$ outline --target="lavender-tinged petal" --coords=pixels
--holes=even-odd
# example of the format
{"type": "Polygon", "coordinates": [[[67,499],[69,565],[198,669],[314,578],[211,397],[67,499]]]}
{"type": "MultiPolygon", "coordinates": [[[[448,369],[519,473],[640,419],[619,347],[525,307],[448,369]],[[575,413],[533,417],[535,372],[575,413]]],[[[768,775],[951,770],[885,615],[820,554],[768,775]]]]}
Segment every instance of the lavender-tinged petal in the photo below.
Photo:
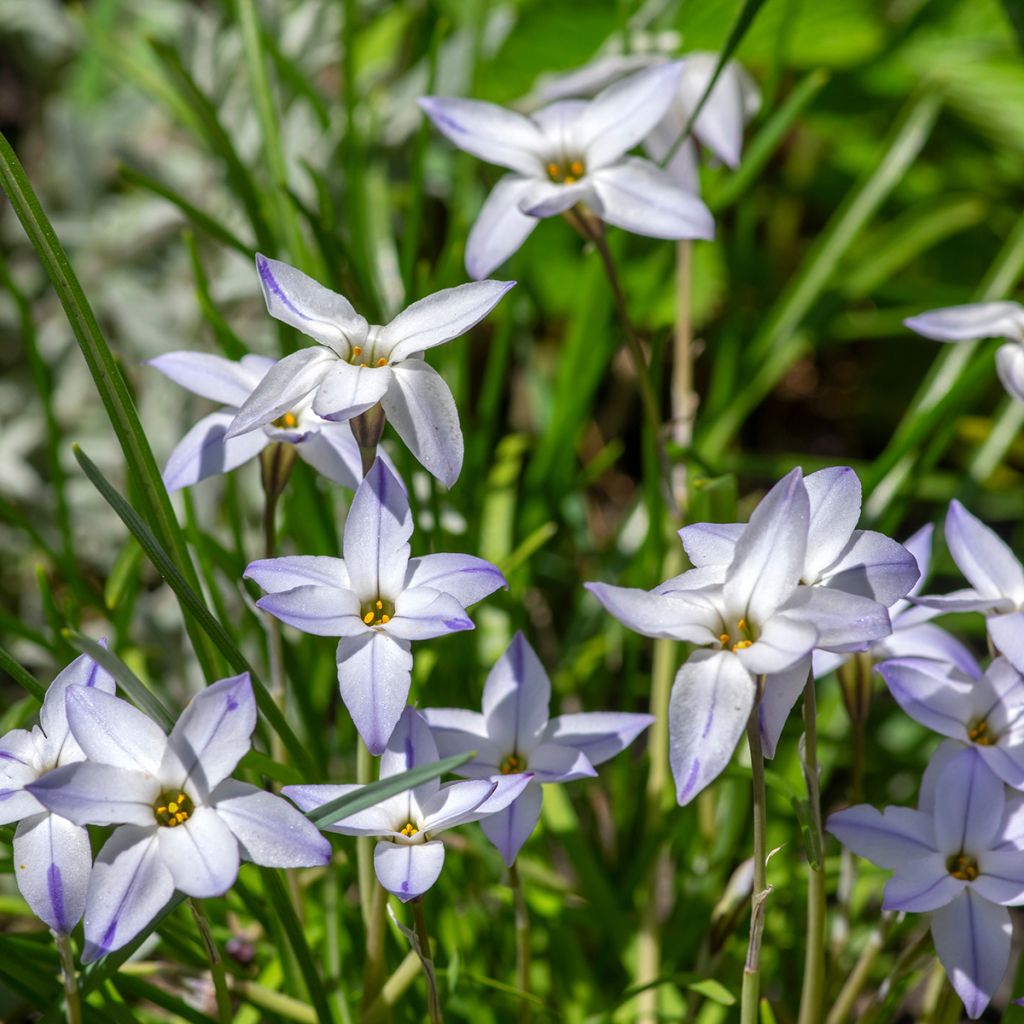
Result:
{"type": "Polygon", "coordinates": [[[256,431],[228,439],[224,437],[235,416],[234,410],[214,412],[203,418],[190,429],[172,451],[161,475],[168,491],[173,492],[195,484],[212,476],[229,472],[256,457],[270,442],[264,431],[256,431]]]}
{"type": "Polygon", "coordinates": [[[98,763],[154,774],[158,769],[168,740],[159,726],[129,703],[110,694],[93,688],[71,687],[66,694],[66,711],[71,731],[87,758],[98,763]]]}
{"type": "Polygon", "coordinates": [[[897,867],[895,875],[889,879],[885,886],[883,896],[883,909],[907,912],[929,912],[945,906],[962,893],[968,883],[951,875],[947,867],[947,854],[934,853],[897,867]]]}
{"type": "Polygon", "coordinates": [[[728,563],[695,567],[664,581],[653,588],[652,593],[660,595],[676,595],[699,604],[717,618],[717,612],[713,610],[712,596],[717,593],[724,583],[728,563]]]}
{"type": "Polygon", "coordinates": [[[987,621],[988,632],[995,647],[1018,671],[1024,672],[1024,610],[1013,613],[990,617],[987,621]]]}
{"type": "Polygon", "coordinates": [[[585,754],[591,765],[601,764],[624,750],[646,729],[654,722],[654,717],[648,714],[608,712],[584,712],[557,716],[549,722],[543,733],[543,740],[573,748],[585,754]]]}
{"type": "Polygon", "coordinates": [[[1010,850],[1019,852],[1024,850],[1024,794],[1018,791],[1008,793],[1006,797],[1006,806],[1000,828],[992,845],[992,849],[1001,850],[1010,850]]]}
{"type": "Polygon", "coordinates": [[[536,125],[529,119],[513,111],[485,102],[455,97],[426,96],[416,101],[442,133],[457,146],[485,161],[533,177],[543,174],[542,154],[546,146],[546,140],[536,125]]]}
{"type": "MultiPolygon", "coordinates": [[[[731,61],[724,67],[693,124],[693,132],[697,139],[728,167],[735,168],[739,165],[745,123],[758,109],[760,102],[756,87],[739,65],[731,61]]],[[[687,118],[691,117],[708,87],[718,64],[718,53],[692,53],[683,60],[684,68],[673,105],[681,108],[687,118]]]]}
{"type": "MultiPolygon", "coordinates": [[[[48,688],[40,712],[39,723],[49,742],[59,752],[69,731],[65,702],[67,689],[72,686],[81,686],[111,694],[115,692],[115,681],[108,671],[87,655],[83,654],[74,660],[58,674],[48,688]]],[[[99,645],[106,650],[108,646],[106,639],[100,639],[99,645]]]]}
{"type": "Polygon", "coordinates": [[[475,819],[473,814],[495,790],[496,784],[492,780],[482,779],[456,782],[442,786],[422,805],[421,810],[423,815],[422,830],[433,836],[440,832],[475,819]]]}
{"type": "Polygon", "coordinates": [[[973,891],[987,900],[1004,906],[1024,904],[1024,858],[1016,850],[988,850],[978,855],[978,876],[973,883],[973,891]]]}
{"type": "Polygon", "coordinates": [[[527,786],[515,800],[502,810],[481,819],[481,826],[486,836],[498,850],[506,866],[511,867],[523,845],[532,834],[539,820],[543,798],[542,786],[537,784],[527,786]]]}
{"type": "Polygon", "coordinates": [[[240,847],[242,857],[246,860],[263,866],[285,868],[320,866],[329,863],[331,852],[329,842],[307,818],[282,798],[251,785],[232,779],[225,779],[211,796],[211,806],[233,834],[240,847]]]}
{"type": "Polygon", "coordinates": [[[937,793],[942,795],[935,808],[935,831],[939,850],[951,854],[967,848],[986,849],[996,835],[1002,822],[1005,806],[1005,786],[971,747],[951,757],[937,780],[937,793]]]}
{"type": "Polygon", "coordinates": [[[974,681],[973,692],[975,711],[979,717],[985,717],[998,733],[1019,732],[1024,725],[1024,675],[1004,657],[995,657],[982,677],[974,681]]]}
{"type": "Polygon", "coordinates": [[[418,359],[409,359],[394,368],[392,386],[381,402],[387,418],[414,457],[434,476],[447,487],[453,486],[461,471],[464,454],[464,443],[457,409],[447,383],[428,363],[418,359]]]}
{"type": "Polygon", "coordinates": [[[600,216],[604,213],[604,205],[597,192],[594,176],[588,176],[580,181],[573,183],[566,183],[543,180],[533,182],[531,188],[525,191],[519,202],[519,210],[525,215],[539,219],[561,214],[579,204],[586,204],[592,212],[600,216]]]}
{"type": "MultiPolygon", "coordinates": [[[[40,812],[44,809],[40,801],[26,789],[0,784],[0,825],[10,824],[40,812]]],[[[34,771],[26,781],[26,785],[38,777],[34,771]]]]}
{"type": "Polygon", "coordinates": [[[648,160],[636,157],[628,157],[587,176],[600,202],[598,213],[602,220],[624,230],[649,237],[671,239],[713,239],[715,231],[714,218],[706,205],[694,194],[681,189],[667,172],[648,160]]]}
{"type": "Polygon", "coordinates": [[[669,710],[670,762],[675,780],[678,804],[686,805],[727,767],[737,744],[744,731],[753,706],[755,689],[753,680],[735,655],[726,651],[702,651],[694,653],[678,672],[671,693],[669,710]]]}
{"type": "Polygon", "coordinates": [[[981,670],[972,654],[962,643],[941,627],[927,622],[907,628],[895,628],[891,636],[883,639],[872,649],[875,659],[917,657],[949,662],[970,677],[976,679],[981,675],[981,670]]]}
{"type": "Polygon", "coordinates": [[[161,827],[157,829],[159,854],[171,873],[176,889],[194,898],[206,898],[223,895],[237,879],[240,861],[238,842],[232,832],[212,807],[198,805],[184,823],[173,828],[161,827]]]}
{"type": "Polygon", "coordinates": [[[963,744],[951,739],[944,739],[933,753],[922,776],[919,792],[918,809],[929,816],[934,815],[939,789],[939,781],[943,772],[951,760],[961,753],[964,749],[963,744]]]}
{"type": "Polygon", "coordinates": [[[548,721],[551,689],[548,676],[536,653],[521,632],[517,632],[506,649],[488,674],[483,693],[483,711],[488,737],[504,753],[529,753],[537,743],[548,721]]]}
{"type": "Polygon", "coordinates": [[[715,628],[720,627],[720,618],[713,605],[699,594],[691,595],[681,592],[665,594],[599,583],[585,583],[584,587],[595,596],[610,614],[630,629],[645,636],[672,639],[703,645],[715,642],[719,638],[715,628]]]}
{"type": "Polygon", "coordinates": [[[378,403],[392,385],[393,373],[390,366],[355,365],[338,359],[319,383],[312,405],[313,412],[324,419],[337,422],[350,420],[368,410],[378,403]]]}
{"type": "Polygon", "coordinates": [[[990,902],[968,888],[961,896],[933,914],[931,928],[937,954],[970,1019],[976,1019],[981,1016],[1006,973],[1011,949],[1012,923],[1008,910],[990,902]]]}
{"type": "Polygon", "coordinates": [[[949,665],[925,658],[906,658],[884,662],[877,667],[896,701],[906,713],[926,727],[942,735],[968,743],[967,728],[972,716],[972,680],[959,680],[951,674],[949,665]]]}
{"type": "Polygon", "coordinates": [[[643,141],[644,152],[655,163],[664,166],[664,170],[678,187],[694,195],[700,195],[700,171],[697,148],[692,139],[686,138],[676,146],[685,128],[685,118],[679,117],[675,107],[671,107],[667,115],[643,141]],[[662,163],[676,147],[667,163],[662,163]]]}
{"type": "Polygon", "coordinates": [[[160,855],[156,826],[145,828],[133,825],[127,825],[116,830],[97,856],[89,884],[84,917],[85,947],[81,962],[89,963],[127,944],[152,920],[173,895],[174,883],[170,872],[160,855]]]}
{"type": "Polygon", "coordinates": [[[685,551],[692,564],[696,567],[711,565],[727,565],[733,560],[736,544],[744,529],[744,524],[699,523],[682,528],[679,533],[685,551]]]}
{"type": "Polygon", "coordinates": [[[802,600],[795,612],[818,630],[817,646],[823,649],[843,651],[865,649],[872,643],[890,634],[892,629],[888,611],[884,605],[871,599],[831,588],[816,586],[804,589],[799,596],[802,600]]]}
{"type": "Polygon", "coordinates": [[[770,758],[775,756],[776,748],[789,715],[804,689],[809,674],[810,658],[804,657],[793,666],[783,672],[766,675],[763,695],[758,707],[758,716],[764,756],[770,758]]]}
{"type": "Polygon", "coordinates": [[[186,351],[176,351],[164,354],[147,361],[146,365],[153,367],[175,383],[193,393],[223,405],[238,408],[244,403],[259,382],[261,375],[251,364],[235,362],[214,354],[186,351]]]}
{"type": "Polygon", "coordinates": [[[300,271],[283,262],[267,258],[257,253],[256,264],[267,308],[271,316],[294,327],[309,337],[330,347],[343,356],[347,356],[348,346],[360,344],[367,336],[368,324],[364,317],[358,314],[344,297],[326,288],[300,271]]]}
{"type": "Polygon", "coordinates": [[[827,468],[808,475],[804,479],[809,501],[808,536],[803,578],[808,582],[815,582],[822,572],[834,563],[848,545],[859,520],[861,507],[861,484],[852,468],[839,466],[827,468]]]}
{"type": "Polygon", "coordinates": [[[395,604],[395,611],[389,622],[382,627],[389,635],[405,641],[427,639],[473,628],[473,624],[462,605],[452,596],[427,587],[402,590],[395,604]]]}
{"type": "Polygon", "coordinates": [[[914,596],[920,591],[930,572],[934,531],[934,524],[927,523],[910,536],[903,544],[917,563],[920,575],[910,592],[909,596],[914,596]]]}
{"type": "Polygon", "coordinates": [[[343,549],[352,589],[360,600],[374,600],[380,597],[394,599],[403,588],[409,557],[409,539],[414,529],[406,492],[396,475],[378,458],[356,492],[345,523],[343,549]]]}
{"type": "Polygon", "coordinates": [[[1024,330],[1024,308],[1018,302],[998,301],[968,304],[929,311],[904,320],[905,326],[919,334],[930,339],[948,342],[993,337],[1009,337],[1020,339],[1024,330]]]}
{"type": "Polygon", "coordinates": [[[1008,393],[1018,401],[1024,402],[1024,345],[1019,340],[999,347],[995,357],[997,373],[1001,382],[1008,393]]]}
{"type": "Polygon", "coordinates": [[[632,72],[664,62],[664,58],[653,54],[631,54],[624,56],[617,55],[599,58],[588,63],[581,68],[551,77],[545,76],[545,83],[535,93],[538,102],[549,103],[559,100],[593,96],[598,92],[632,72]]]}
{"type": "MultiPolygon", "coordinates": [[[[812,655],[813,670],[815,679],[821,679],[837,669],[849,659],[850,653],[840,653],[815,650],[812,655]]],[[[871,656],[877,657],[874,648],[871,656]]]]}
{"type": "Polygon", "coordinates": [[[525,790],[538,780],[536,775],[531,771],[521,773],[509,774],[499,774],[490,779],[493,789],[489,796],[479,805],[473,813],[471,820],[483,820],[492,815],[504,810],[514,802],[525,790]]]}
{"type": "Polygon", "coordinates": [[[411,844],[382,841],[377,843],[374,854],[374,867],[378,880],[383,887],[404,902],[424,894],[436,881],[444,863],[444,844],[439,841],[411,844]]]}
{"type": "Polygon", "coordinates": [[[43,806],[79,825],[92,824],[102,825],[119,824],[153,825],[155,821],[153,805],[160,791],[160,783],[152,776],[133,769],[90,761],[84,761],[58,768],[45,774],[26,788],[43,806]]]}
{"type": "Polygon", "coordinates": [[[984,614],[1005,613],[1013,610],[1013,603],[1009,598],[983,596],[971,587],[942,595],[926,595],[913,598],[912,601],[915,606],[923,606],[935,610],[939,613],[969,611],[977,611],[984,614]]]}
{"type": "Polygon", "coordinates": [[[902,807],[888,807],[881,811],[869,805],[861,804],[834,813],[828,817],[825,828],[850,850],[880,867],[891,870],[936,854],[936,844],[931,816],[920,811],[902,807]]]}
{"type": "Polygon", "coordinates": [[[819,639],[816,627],[797,614],[775,614],[765,623],[756,641],[750,647],[741,649],[735,652],[744,668],[753,675],[781,673],[787,671],[807,657],[819,639]]]}
{"type": "Polygon", "coordinates": [[[539,744],[529,752],[527,759],[527,768],[540,783],[573,781],[577,779],[596,776],[597,772],[586,753],[573,747],[556,742],[545,741],[539,744]]]}
{"type": "Polygon", "coordinates": [[[300,458],[326,478],[350,490],[355,490],[362,478],[361,458],[357,443],[348,424],[323,423],[319,431],[295,447],[300,458]]]}
{"type": "Polygon", "coordinates": [[[999,745],[987,746],[981,746],[977,748],[979,754],[993,773],[994,773],[1007,785],[1017,790],[1024,789],[1024,744],[1017,742],[1011,746],[1004,738],[999,745]]]}
{"type": "Polygon", "coordinates": [[[383,752],[406,704],[411,681],[412,659],[409,642],[395,639],[380,631],[374,630],[361,636],[342,638],[337,649],[338,674],[341,697],[358,731],[371,753],[377,756],[383,752]]]}
{"type": "Polygon", "coordinates": [[[465,263],[469,276],[477,281],[485,278],[517,251],[539,223],[538,219],[520,212],[520,203],[536,179],[509,175],[500,179],[487,198],[470,231],[466,242],[465,263]]]}
{"type": "Polygon", "coordinates": [[[1008,598],[1018,606],[1024,602],[1024,568],[1008,546],[997,534],[969,512],[960,502],[954,499],[951,503],[947,514],[945,532],[947,544],[956,564],[975,590],[984,598],[1008,598]]]}
{"type": "Polygon", "coordinates": [[[14,837],[12,857],[15,877],[19,890],[33,912],[52,929],[67,936],[83,915],[92,864],[92,853],[87,830],[57,815],[44,812],[27,818],[20,823],[14,837]]]}
{"type": "Polygon", "coordinates": [[[444,758],[472,751],[477,755],[469,762],[455,769],[455,774],[468,778],[486,778],[499,772],[504,753],[487,735],[485,720],[481,713],[460,709],[424,709],[422,713],[430,728],[437,745],[439,756],[444,758]]]}
{"type": "Polygon", "coordinates": [[[361,605],[355,594],[348,590],[322,586],[306,585],[282,592],[267,595],[257,601],[257,606],[282,621],[305,633],[321,636],[342,637],[353,637],[365,634],[367,629],[361,618],[361,605]]]}
{"type": "MultiPolygon", "coordinates": [[[[435,740],[424,717],[414,708],[406,707],[402,712],[400,719],[392,734],[381,759],[380,768],[380,778],[386,778],[440,760],[435,740]]],[[[416,787],[414,792],[417,800],[421,805],[434,797],[441,787],[438,779],[433,779],[416,787]]]]}
{"type": "Polygon", "coordinates": [[[249,563],[243,575],[246,579],[253,579],[266,593],[277,593],[308,585],[328,587],[339,589],[349,589],[349,576],[343,559],[324,556],[290,556],[258,560],[249,563]]]}
{"type": "MultiPolygon", "coordinates": [[[[383,806],[378,804],[348,816],[328,826],[324,826],[324,830],[346,835],[367,836],[394,835],[394,825],[383,806]]],[[[303,811],[312,811],[332,801],[355,792],[364,787],[357,785],[314,785],[285,786],[281,792],[290,799],[303,811]]]]}
{"type": "Polygon", "coordinates": [[[439,553],[411,559],[408,566],[405,586],[409,588],[428,587],[451,595],[464,607],[468,607],[508,584],[502,573],[490,562],[472,555],[439,553]]]}
{"type": "Polygon", "coordinates": [[[854,531],[852,538],[837,560],[830,564],[817,578],[824,586],[874,600],[889,607],[907,595],[919,580],[919,568],[912,554],[902,545],[874,531],[854,531]]]}

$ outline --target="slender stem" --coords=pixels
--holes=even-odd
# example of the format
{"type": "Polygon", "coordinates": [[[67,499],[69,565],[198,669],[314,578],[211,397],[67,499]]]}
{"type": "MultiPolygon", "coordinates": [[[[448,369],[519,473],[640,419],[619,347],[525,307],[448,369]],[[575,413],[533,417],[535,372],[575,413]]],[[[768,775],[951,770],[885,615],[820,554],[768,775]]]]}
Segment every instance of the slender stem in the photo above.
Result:
{"type": "MultiPolygon", "coordinates": [[[[364,966],[361,1008],[365,1012],[378,997],[384,980],[385,966],[385,953],[387,893],[371,875],[370,884],[372,888],[369,903],[369,910],[366,916],[366,955],[364,966]]],[[[369,866],[372,874],[372,861],[369,866]]]]}
{"type": "MultiPolygon", "coordinates": [[[[267,633],[270,688],[271,696],[279,708],[284,712],[286,700],[286,683],[282,632],[277,618],[269,613],[263,616],[267,633]]],[[[265,498],[263,520],[265,558],[270,559],[276,556],[276,512],[280,493],[273,489],[265,489],[265,498]]],[[[279,734],[273,730],[271,738],[271,756],[277,763],[283,763],[286,757],[286,750],[279,734]]]]}
{"type": "Polygon", "coordinates": [[[377,1024],[385,1018],[390,1008],[395,1005],[416,978],[420,971],[420,960],[416,952],[410,951],[397,968],[390,976],[381,988],[380,993],[361,1018],[361,1024],[377,1024]]]}
{"type": "Polygon", "coordinates": [[[741,992],[741,1024],[757,1024],[759,1014],[760,958],[762,936],[764,924],[764,903],[769,893],[766,880],[766,798],[764,765],[758,709],[764,680],[761,676],[758,681],[758,696],[747,725],[747,733],[751,760],[753,791],[753,816],[754,838],[753,865],[754,872],[749,941],[741,992]]]}
{"type": "Polygon", "coordinates": [[[855,1004],[869,977],[871,969],[883,949],[894,918],[894,914],[883,914],[879,923],[872,931],[856,963],[830,1009],[825,1024],[842,1024],[850,1018],[855,1004]]]}
{"type": "Polygon", "coordinates": [[[233,1019],[232,1001],[224,965],[211,933],[208,920],[198,900],[190,899],[189,904],[209,961],[215,990],[219,1024],[229,1024],[233,1019]]]}
{"type": "MultiPolygon", "coordinates": [[[[372,898],[374,894],[375,879],[372,860],[373,856],[373,840],[367,837],[361,837],[357,842],[358,881],[361,909],[365,928],[369,931],[370,923],[372,898]]],[[[373,758],[360,736],[357,740],[357,783],[362,786],[374,781],[373,758]]]]}
{"type": "Polygon", "coordinates": [[[73,954],[69,936],[58,932],[54,932],[55,942],[60,956],[65,996],[65,1010],[67,1024],[82,1024],[82,1011],[73,954]]]}
{"type": "Polygon", "coordinates": [[[429,1016],[432,1024],[444,1024],[437,989],[436,976],[431,952],[430,939],[423,907],[423,901],[421,897],[411,901],[416,925],[416,931],[420,947],[420,955],[427,986],[429,1016]]]}
{"type": "Polygon", "coordinates": [[[510,883],[513,890],[515,907],[516,951],[516,977],[517,987],[522,995],[520,1000],[518,1019],[520,1024],[529,1024],[532,1017],[532,1008],[527,997],[530,992],[530,923],[523,883],[514,862],[509,870],[510,883]]]}
{"type": "Polygon", "coordinates": [[[816,695],[814,674],[810,671],[805,685],[803,706],[804,726],[804,767],[810,810],[810,822],[812,831],[809,864],[807,920],[804,973],[798,1024],[816,1024],[820,1021],[825,975],[826,879],[823,851],[824,843],[821,815],[819,771],[817,757],[816,708],[816,695]]]}
{"type": "MultiPolygon", "coordinates": [[[[693,389],[693,374],[692,327],[690,314],[692,283],[692,241],[680,240],[676,247],[676,315],[673,342],[673,360],[671,385],[672,439],[680,448],[687,449],[692,441],[696,399],[693,389]]],[[[677,505],[684,516],[688,504],[688,474],[685,462],[680,462],[672,467],[672,491],[677,505]]]]}

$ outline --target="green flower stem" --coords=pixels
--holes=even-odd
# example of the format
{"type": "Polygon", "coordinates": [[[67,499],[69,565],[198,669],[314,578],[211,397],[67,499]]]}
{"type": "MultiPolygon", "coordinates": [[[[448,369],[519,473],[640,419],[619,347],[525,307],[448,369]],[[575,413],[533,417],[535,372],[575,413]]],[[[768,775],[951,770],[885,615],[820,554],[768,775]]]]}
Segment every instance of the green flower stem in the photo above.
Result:
{"type": "Polygon", "coordinates": [[[410,951],[382,987],[379,995],[369,1007],[361,1019],[361,1024],[381,1024],[386,1018],[390,1010],[406,992],[420,972],[420,958],[414,951],[410,951]]]}
{"type": "Polygon", "coordinates": [[[884,947],[895,917],[893,913],[885,913],[870,935],[856,963],[830,1009],[826,1019],[826,1024],[846,1024],[854,1010],[855,1004],[869,977],[874,964],[884,947]]]}
{"type": "Polygon", "coordinates": [[[753,789],[753,816],[754,836],[753,867],[754,871],[748,951],[744,969],[741,993],[741,1024],[757,1024],[759,1015],[760,957],[764,918],[764,903],[770,891],[766,881],[767,832],[766,819],[766,796],[764,766],[758,711],[764,680],[761,676],[758,681],[758,696],[748,721],[747,732],[751,761],[753,789]]]}
{"type": "Polygon", "coordinates": [[[67,1024],[82,1024],[82,1010],[73,953],[68,935],[54,932],[54,937],[61,961],[65,998],[65,1011],[67,1024]]]}
{"type": "Polygon", "coordinates": [[[530,1024],[532,1016],[532,1007],[528,997],[530,993],[530,924],[528,908],[526,903],[523,882],[514,862],[509,870],[510,883],[513,890],[515,910],[516,952],[516,983],[521,995],[518,1018],[519,1024],[530,1024]]]}
{"type": "MultiPolygon", "coordinates": [[[[365,1013],[378,998],[381,992],[385,969],[384,949],[386,934],[387,893],[373,876],[371,839],[361,837],[359,842],[364,843],[369,856],[359,860],[359,868],[363,869],[364,861],[368,865],[371,875],[369,882],[370,892],[368,899],[368,910],[364,911],[366,934],[366,954],[364,963],[363,988],[361,1006],[365,1013]]],[[[360,873],[360,883],[362,888],[363,877],[360,873]]]]}
{"type": "Polygon", "coordinates": [[[432,957],[429,933],[423,907],[423,901],[422,896],[410,901],[413,910],[418,941],[420,949],[420,956],[427,985],[428,1005],[428,1012],[431,1024],[443,1024],[443,1020],[437,988],[436,974],[432,957]]]}
{"type": "Polygon", "coordinates": [[[209,960],[215,990],[219,1024],[231,1024],[233,1017],[232,1003],[224,965],[211,933],[208,919],[198,900],[189,899],[189,904],[209,960]]]}

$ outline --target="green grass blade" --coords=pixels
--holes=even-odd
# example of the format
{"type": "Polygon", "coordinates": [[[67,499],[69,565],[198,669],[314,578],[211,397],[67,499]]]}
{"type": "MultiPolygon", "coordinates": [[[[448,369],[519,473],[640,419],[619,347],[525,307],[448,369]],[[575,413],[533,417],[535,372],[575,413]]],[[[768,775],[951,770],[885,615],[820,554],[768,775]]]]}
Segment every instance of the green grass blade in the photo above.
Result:
{"type": "Polygon", "coordinates": [[[0,647],[0,670],[7,673],[13,680],[40,703],[44,700],[46,688],[39,684],[4,648],[0,647]]]}

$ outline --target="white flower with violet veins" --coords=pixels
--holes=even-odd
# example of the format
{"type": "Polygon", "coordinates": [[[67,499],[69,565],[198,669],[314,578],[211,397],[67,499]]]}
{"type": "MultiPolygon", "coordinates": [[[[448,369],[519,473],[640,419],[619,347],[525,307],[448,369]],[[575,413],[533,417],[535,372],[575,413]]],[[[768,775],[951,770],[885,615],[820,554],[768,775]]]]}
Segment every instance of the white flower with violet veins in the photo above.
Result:
{"type": "Polygon", "coordinates": [[[230,441],[284,417],[307,399],[314,414],[330,421],[352,420],[380,404],[389,421],[411,452],[431,474],[450,487],[458,477],[463,461],[463,440],[455,402],[444,379],[419,356],[424,352],[462,335],[490,313],[515,282],[480,281],[440,291],[415,302],[384,326],[369,325],[347,300],[291,266],[257,254],[256,263],[269,314],[319,343],[290,354],[274,365],[240,407],[224,436],[230,441]]]}
{"type": "Polygon", "coordinates": [[[467,239],[466,268],[472,278],[487,276],[521,246],[542,218],[565,213],[580,203],[603,222],[638,234],[667,239],[713,238],[715,222],[704,203],[649,160],[624,155],[651,132],[668,110],[684,66],[677,62],[641,71],[609,86],[590,101],[559,101],[528,116],[486,102],[454,97],[421,97],[419,103],[440,131],[460,148],[488,162],[511,169],[513,173],[500,179],[485,203],[467,239]]]}

